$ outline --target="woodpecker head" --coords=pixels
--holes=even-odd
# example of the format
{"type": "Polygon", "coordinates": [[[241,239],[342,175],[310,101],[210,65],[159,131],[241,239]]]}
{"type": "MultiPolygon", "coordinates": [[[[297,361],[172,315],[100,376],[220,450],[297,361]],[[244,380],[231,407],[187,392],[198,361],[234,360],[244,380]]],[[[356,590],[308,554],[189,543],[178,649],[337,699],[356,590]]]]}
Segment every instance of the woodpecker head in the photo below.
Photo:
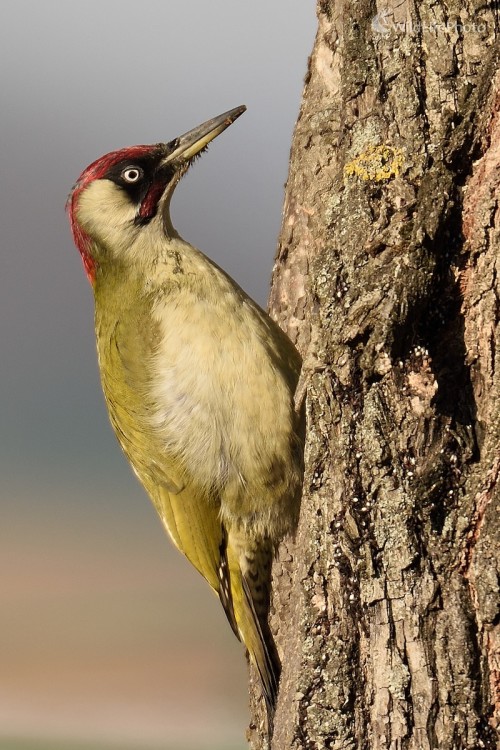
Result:
{"type": "Polygon", "coordinates": [[[173,190],[192,162],[209,144],[245,111],[245,106],[240,106],[208,121],[166,144],[142,145],[123,149],[109,153],[94,162],[83,171],[68,199],[67,205],[74,241],[81,255],[88,278],[93,284],[98,264],[106,257],[112,258],[127,253],[145,231],[157,219],[167,237],[175,234],[169,218],[169,205],[173,190]]]}

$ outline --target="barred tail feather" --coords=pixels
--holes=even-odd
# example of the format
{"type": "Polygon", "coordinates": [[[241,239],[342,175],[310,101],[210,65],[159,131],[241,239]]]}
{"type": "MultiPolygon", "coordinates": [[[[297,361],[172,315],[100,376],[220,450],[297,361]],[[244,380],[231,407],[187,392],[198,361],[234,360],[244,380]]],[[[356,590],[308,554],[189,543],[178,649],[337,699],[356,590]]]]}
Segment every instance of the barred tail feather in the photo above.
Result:
{"type": "Polygon", "coordinates": [[[272,555],[270,543],[266,540],[249,540],[244,533],[231,530],[225,537],[221,546],[220,587],[220,597],[230,623],[237,636],[244,643],[259,674],[264,698],[266,703],[270,731],[271,733],[276,701],[281,667],[267,621],[269,606],[269,590],[272,555]]]}
{"type": "Polygon", "coordinates": [[[271,636],[267,622],[263,622],[257,617],[247,579],[243,575],[242,580],[246,604],[251,615],[254,636],[252,647],[247,647],[257,669],[260,677],[263,694],[266,704],[270,725],[272,726],[276,704],[281,667],[274,643],[271,636]]]}

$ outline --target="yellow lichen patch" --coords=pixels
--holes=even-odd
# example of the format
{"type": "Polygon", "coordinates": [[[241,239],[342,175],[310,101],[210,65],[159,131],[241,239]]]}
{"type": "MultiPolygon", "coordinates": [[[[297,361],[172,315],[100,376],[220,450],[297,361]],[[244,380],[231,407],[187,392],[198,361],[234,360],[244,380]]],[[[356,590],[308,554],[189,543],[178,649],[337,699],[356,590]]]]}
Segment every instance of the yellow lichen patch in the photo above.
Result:
{"type": "Polygon", "coordinates": [[[357,176],[366,181],[372,180],[377,182],[390,179],[399,175],[403,166],[404,156],[402,149],[380,144],[379,146],[369,146],[354,159],[344,166],[344,176],[348,177],[357,176]]]}

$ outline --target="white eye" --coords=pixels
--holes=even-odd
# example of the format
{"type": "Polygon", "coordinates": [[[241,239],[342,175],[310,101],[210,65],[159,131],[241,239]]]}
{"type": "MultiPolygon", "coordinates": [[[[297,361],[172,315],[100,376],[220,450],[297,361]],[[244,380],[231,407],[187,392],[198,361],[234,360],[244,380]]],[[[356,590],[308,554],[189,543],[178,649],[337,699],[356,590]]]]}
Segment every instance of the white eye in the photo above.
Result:
{"type": "Polygon", "coordinates": [[[143,176],[143,170],[138,167],[127,167],[122,171],[121,175],[124,180],[128,183],[135,183],[139,181],[143,176]]]}

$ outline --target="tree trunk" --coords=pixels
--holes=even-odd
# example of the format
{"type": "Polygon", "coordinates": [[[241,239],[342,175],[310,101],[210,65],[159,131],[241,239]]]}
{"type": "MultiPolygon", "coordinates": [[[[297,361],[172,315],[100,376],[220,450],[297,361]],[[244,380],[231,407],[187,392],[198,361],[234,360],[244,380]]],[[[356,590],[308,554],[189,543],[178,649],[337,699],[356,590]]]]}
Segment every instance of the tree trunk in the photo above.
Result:
{"type": "MultiPolygon", "coordinates": [[[[274,271],[270,310],[302,352],[308,428],[304,492],[296,538],[283,542],[273,572],[272,627],[283,666],[272,749],[449,749],[496,747],[500,717],[499,585],[500,405],[500,71],[494,5],[461,0],[378,4],[365,0],[319,0],[319,26],[293,142],[281,237],[274,271]]],[[[259,690],[252,678],[251,748],[268,747],[259,690]]]]}

